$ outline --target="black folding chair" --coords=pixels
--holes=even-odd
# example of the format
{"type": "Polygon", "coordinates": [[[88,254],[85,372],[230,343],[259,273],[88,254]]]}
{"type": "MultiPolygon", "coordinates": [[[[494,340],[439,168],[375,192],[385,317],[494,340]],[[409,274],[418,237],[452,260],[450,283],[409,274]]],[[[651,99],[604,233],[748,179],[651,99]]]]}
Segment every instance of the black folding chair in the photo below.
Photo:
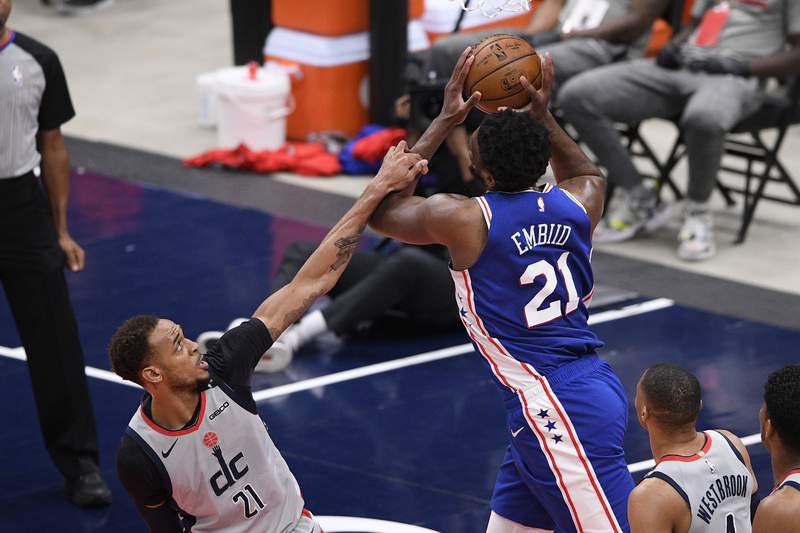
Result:
{"type": "MultiPolygon", "coordinates": [[[[800,123],[800,76],[793,76],[782,83],[777,91],[768,94],[760,109],[736,124],[725,140],[721,172],[717,179],[717,187],[729,205],[734,205],[733,194],[741,194],[743,198],[742,219],[735,243],[739,244],[744,242],[756,209],[762,199],[800,207],[800,188],[793,177],[779,159],[778,155],[790,126],[800,123]],[[744,176],[744,185],[733,184],[724,175],[744,176]],[[775,130],[775,140],[766,140],[763,133],[768,130],[775,130]],[[732,166],[729,161],[736,158],[744,161],[744,166],[732,166]],[[778,195],[775,188],[783,185],[783,193],[778,195]],[[767,185],[773,185],[768,192],[767,185]]],[[[662,164],[661,184],[672,184],[670,173],[686,153],[683,137],[679,135],[666,162],[662,164]]]]}

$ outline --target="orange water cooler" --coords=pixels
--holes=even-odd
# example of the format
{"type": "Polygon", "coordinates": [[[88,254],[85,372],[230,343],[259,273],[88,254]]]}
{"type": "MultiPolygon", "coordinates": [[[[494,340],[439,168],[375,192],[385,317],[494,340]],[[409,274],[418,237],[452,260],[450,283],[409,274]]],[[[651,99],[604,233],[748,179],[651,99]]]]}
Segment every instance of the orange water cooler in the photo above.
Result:
{"type": "MultiPolygon", "coordinates": [[[[304,140],[312,133],[332,131],[353,135],[369,120],[368,106],[369,36],[369,0],[274,0],[273,5],[273,22],[276,26],[268,36],[264,49],[265,59],[283,64],[295,70],[291,89],[296,108],[287,121],[287,136],[291,139],[304,140]]],[[[411,52],[428,47],[427,34],[418,18],[423,14],[424,0],[409,0],[408,42],[411,52]]]]}

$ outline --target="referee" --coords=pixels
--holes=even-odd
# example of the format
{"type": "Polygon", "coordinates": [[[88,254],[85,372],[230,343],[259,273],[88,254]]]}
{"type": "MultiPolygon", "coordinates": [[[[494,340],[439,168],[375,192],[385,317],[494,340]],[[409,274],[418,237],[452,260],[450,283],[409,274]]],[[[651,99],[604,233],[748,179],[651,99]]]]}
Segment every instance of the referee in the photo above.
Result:
{"type": "Polygon", "coordinates": [[[75,115],[58,55],[38,41],[7,28],[6,23],[11,11],[11,0],[0,0],[0,277],[26,353],[40,423],[48,453],[65,479],[67,497],[76,505],[83,507],[111,504],[111,493],[99,472],[95,422],[84,371],[84,357],[63,271],[66,263],[73,272],[83,270],[85,261],[84,252],[68,233],[66,216],[69,185],[68,153],[59,127],[75,115]],[[41,167],[41,182],[34,173],[36,167],[41,167]]]}

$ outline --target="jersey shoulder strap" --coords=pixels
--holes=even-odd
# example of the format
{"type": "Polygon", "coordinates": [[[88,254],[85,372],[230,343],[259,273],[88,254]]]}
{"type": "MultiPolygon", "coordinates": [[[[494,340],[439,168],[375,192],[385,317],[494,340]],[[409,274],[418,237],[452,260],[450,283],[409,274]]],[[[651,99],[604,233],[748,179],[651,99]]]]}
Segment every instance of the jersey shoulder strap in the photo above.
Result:
{"type": "Polygon", "coordinates": [[[645,476],[645,479],[653,478],[662,480],[671,486],[685,502],[691,511],[691,506],[689,498],[687,494],[681,487],[672,477],[665,473],[658,470],[653,470],[645,476]]]}

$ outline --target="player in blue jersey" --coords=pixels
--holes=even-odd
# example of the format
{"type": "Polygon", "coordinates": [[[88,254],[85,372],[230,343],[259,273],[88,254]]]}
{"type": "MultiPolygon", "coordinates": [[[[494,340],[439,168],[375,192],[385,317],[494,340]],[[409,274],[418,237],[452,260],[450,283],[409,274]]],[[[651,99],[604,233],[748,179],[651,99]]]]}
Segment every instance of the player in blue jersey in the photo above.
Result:
{"type": "MultiPolygon", "coordinates": [[[[602,216],[605,186],[601,173],[549,114],[548,105],[554,72],[552,58],[544,56],[542,89],[538,92],[523,78],[520,82],[531,95],[532,103],[526,113],[507,110],[487,116],[470,140],[472,170],[487,184],[488,193],[476,199],[442,193],[426,199],[410,195],[413,187],[386,198],[370,221],[378,232],[407,243],[446,245],[451,255],[457,302],[467,332],[492,372],[505,399],[510,443],[497,477],[487,533],[514,533],[548,531],[627,532],[626,502],[633,485],[621,447],[627,422],[627,396],[612,368],[595,354],[603,343],[589,330],[587,305],[593,291],[593,276],[590,264],[592,232],[602,216]],[[550,162],[558,185],[535,186],[550,162]]],[[[474,58],[469,47],[462,55],[445,90],[445,102],[441,112],[412,150],[427,159],[480,98],[479,92],[462,99],[463,82],[474,58]]]]}

